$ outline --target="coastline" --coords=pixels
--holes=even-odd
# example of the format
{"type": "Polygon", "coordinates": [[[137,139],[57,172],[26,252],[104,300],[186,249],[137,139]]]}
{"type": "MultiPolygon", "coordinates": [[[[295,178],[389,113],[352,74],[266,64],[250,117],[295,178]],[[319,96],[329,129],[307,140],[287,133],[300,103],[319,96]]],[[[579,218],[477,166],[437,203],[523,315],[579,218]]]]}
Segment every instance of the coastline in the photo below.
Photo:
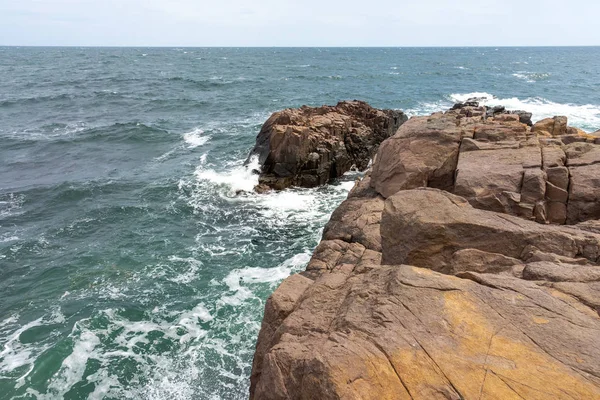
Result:
{"type": "Polygon", "coordinates": [[[457,399],[486,398],[595,398],[600,395],[600,375],[596,368],[600,353],[592,344],[600,331],[600,319],[592,293],[598,292],[600,240],[596,226],[597,211],[581,190],[581,178],[594,172],[598,137],[568,127],[565,117],[543,120],[530,127],[518,113],[494,113],[474,102],[462,104],[453,110],[411,119],[381,145],[372,166],[333,214],[305,271],[287,278],[268,300],[254,358],[250,399],[342,398],[346,399],[389,398],[457,399]],[[482,170],[484,158],[495,168],[482,170]]]}

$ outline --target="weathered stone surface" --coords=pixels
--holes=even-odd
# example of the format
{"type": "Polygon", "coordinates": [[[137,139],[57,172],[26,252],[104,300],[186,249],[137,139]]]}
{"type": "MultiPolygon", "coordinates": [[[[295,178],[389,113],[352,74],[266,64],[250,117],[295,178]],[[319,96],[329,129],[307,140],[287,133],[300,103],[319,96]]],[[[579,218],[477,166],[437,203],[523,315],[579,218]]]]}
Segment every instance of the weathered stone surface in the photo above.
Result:
{"type": "MultiPolygon", "coordinates": [[[[272,335],[264,324],[258,345],[270,348],[263,356],[255,358],[250,398],[259,399],[518,399],[591,399],[600,397],[599,365],[600,349],[595,345],[600,329],[600,320],[587,312],[578,310],[550,292],[533,283],[486,274],[469,273],[468,279],[461,279],[410,266],[381,266],[360,275],[333,273],[322,275],[304,293],[303,299],[272,335]]],[[[267,309],[275,308],[269,299],[267,309]]]]}
{"type": "Polygon", "coordinates": [[[532,131],[539,135],[556,136],[561,136],[567,134],[567,117],[563,116],[555,116],[557,117],[543,119],[537,122],[533,126],[532,131]]]}
{"type": "Polygon", "coordinates": [[[572,224],[590,219],[596,219],[600,218],[600,164],[593,164],[593,165],[574,167],[569,168],[571,179],[570,181],[567,223],[572,224]]]}
{"type": "Polygon", "coordinates": [[[546,217],[548,222],[554,224],[564,224],[567,219],[567,205],[563,203],[549,201],[546,206],[546,211],[547,215],[546,217]]]}
{"type": "Polygon", "coordinates": [[[543,160],[543,166],[545,169],[549,168],[565,166],[566,156],[563,149],[558,144],[550,142],[551,143],[544,143],[542,148],[543,160]]]}
{"type": "Polygon", "coordinates": [[[380,223],[381,215],[384,205],[384,199],[378,196],[371,199],[359,198],[350,198],[346,200],[334,211],[330,220],[324,229],[323,240],[330,240],[339,239],[348,242],[354,242],[359,243],[366,248],[377,251],[381,251],[380,223]]]}
{"type": "Polygon", "coordinates": [[[520,260],[528,245],[545,252],[573,258],[584,257],[595,262],[600,255],[600,236],[585,233],[573,227],[546,226],[512,216],[489,212],[471,207],[465,199],[449,193],[433,189],[419,189],[407,191],[402,191],[387,199],[381,221],[383,264],[408,264],[443,271],[450,265],[454,252],[461,249],[469,248],[503,255],[520,260]]]}
{"type": "Polygon", "coordinates": [[[397,133],[382,144],[379,149],[373,168],[371,179],[371,186],[384,197],[388,197],[398,191],[423,186],[428,186],[446,189],[452,188],[458,156],[459,145],[462,137],[472,135],[472,128],[468,125],[464,126],[457,122],[456,114],[448,114],[438,113],[428,117],[414,117],[400,127],[397,133]]]}
{"type": "Polygon", "coordinates": [[[562,166],[553,167],[547,168],[545,170],[547,176],[548,182],[561,189],[566,190],[568,189],[569,179],[569,172],[567,168],[562,166]]]}
{"type": "Polygon", "coordinates": [[[447,272],[455,275],[464,272],[493,273],[520,276],[524,266],[522,261],[515,258],[505,256],[501,254],[484,251],[471,248],[456,251],[453,253],[448,265],[447,272]]]}
{"type": "Polygon", "coordinates": [[[600,160],[595,144],[588,141],[566,144],[562,139],[572,131],[560,117],[538,125],[540,136],[504,110],[485,109],[487,121],[474,101],[447,113],[410,119],[396,134],[381,145],[371,173],[356,183],[345,202],[334,212],[305,272],[288,278],[268,300],[252,369],[250,397],[254,399],[570,399],[600,399],[600,227],[598,199],[600,160]]]}
{"type": "Polygon", "coordinates": [[[547,262],[542,261],[530,263],[526,265],[522,273],[523,278],[529,280],[539,280],[555,282],[596,282],[600,281],[600,266],[587,266],[547,262]]]}
{"type": "Polygon", "coordinates": [[[290,186],[315,187],[341,175],[354,167],[360,170],[365,170],[381,142],[396,132],[397,128],[408,118],[400,111],[374,109],[366,103],[358,101],[339,102],[337,106],[325,106],[316,108],[304,106],[299,109],[287,109],[273,114],[263,126],[257,137],[255,146],[250,155],[248,161],[257,156],[261,168],[259,182],[264,187],[283,189],[290,186]]]}
{"type": "Polygon", "coordinates": [[[525,198],[517,196],[516,203],[522,202],[534,205],[536,201],[543,199],[544,182],[543,173],[528,171],[525,179],[526,168],[541,168],[541,148],[534,146],[527,146],[514,149],[509,149],[501,147],[497,149],[492,148],[479,151],[461,151],[458,162],[454,193],[464,197],[476,207],[489,210],[511,213],[514,207],[513,193],[522,194],[520,189],[524,188],[525,198]]]}
{"type": "Polygon", "coordinates": [[[512,111],[512,113],[519,116],[519,120],[520,122],[529,126],[533,126],[532,119],[532,113],[526,111],[520,110],[512,111]]]}

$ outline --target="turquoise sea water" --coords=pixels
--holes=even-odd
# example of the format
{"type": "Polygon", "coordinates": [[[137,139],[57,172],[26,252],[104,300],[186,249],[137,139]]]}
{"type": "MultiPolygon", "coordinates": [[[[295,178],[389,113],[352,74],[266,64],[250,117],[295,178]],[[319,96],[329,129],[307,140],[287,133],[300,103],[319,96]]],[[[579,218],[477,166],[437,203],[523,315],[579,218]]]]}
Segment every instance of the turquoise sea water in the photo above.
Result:
{"type": "Polygon", "coordinates": [[[266,195],[236,194],[238,190],[250,190],[257,179],[242,165],[261,126],[272,112],[289,106],[332,104],[344,99],[363,99],[377,107],[402,109],[412,116],[436,111],[471,96],[488,97],[488,103],[533,111],[535,120],[552,115],[568,115],[571,124],[590,131],[600,129],[600,48],[254,49],[180,48],[0,48],[0,399],[241,399],[247,397],[251,363],[265,299],[285,276],[303,269],[331,212],[345,197],[355,176],[350,175],[326,188],[288,191],[266,195]]]}

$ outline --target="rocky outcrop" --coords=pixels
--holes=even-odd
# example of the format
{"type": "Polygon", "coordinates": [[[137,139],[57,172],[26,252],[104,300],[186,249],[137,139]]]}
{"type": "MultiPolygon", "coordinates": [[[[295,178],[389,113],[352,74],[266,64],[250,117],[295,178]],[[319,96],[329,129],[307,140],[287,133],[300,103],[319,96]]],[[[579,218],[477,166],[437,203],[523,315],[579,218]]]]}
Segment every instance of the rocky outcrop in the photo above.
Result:
{"type": "Polygon", "coordinates": [[[374,109],[365,102],[357,101],[339,102],[336,106],[309,107],[305,106],[298,109],[287,109],[273,114],[262,127],[257,137],[255,146],[249,158],[257,157],[260,165],[259,190],[270,188],[279,190],[290,186],[311,187],[322,185],[352,169],[365,170],[382,141],[395,133],[398,128],[408,118],[400,111],[374,109]]]}
{"type": "Polygon", "coordinates": [[[557,117],[537,122],[532,128],[521,122],[518,115],[506,112],[490,115],[486,107],[460,105],[448,112],[412,118],[399,129],[397,133],[380,146],[371,179],[372,188],[386,198],[398,191],[420,187],[431,187],[446,190],[466,198],[474,207],[518,216],[542,223],[569,224],[600,218],[600,182],[594,180],[600,164],[600,145],[595,144],[597,137],[568,126],[566,117],[557,117]]]}
{"type": "Polygon", "coordinates": [[[250,398],[259,399],[600,399],[600,222],[595,198],[600,185],[593,180],[597,158],[594,140],[572,141],[566,138],[577,134],[560,117],[531,129],[517,114],[497,113],[490,117],[487,109],[473,103],[427,117],[412,118],[381,145],[370,171],[354,187],[345,202],[334,212],[305,271],[286,279],[268,300],[252,368],[250,398]]]}

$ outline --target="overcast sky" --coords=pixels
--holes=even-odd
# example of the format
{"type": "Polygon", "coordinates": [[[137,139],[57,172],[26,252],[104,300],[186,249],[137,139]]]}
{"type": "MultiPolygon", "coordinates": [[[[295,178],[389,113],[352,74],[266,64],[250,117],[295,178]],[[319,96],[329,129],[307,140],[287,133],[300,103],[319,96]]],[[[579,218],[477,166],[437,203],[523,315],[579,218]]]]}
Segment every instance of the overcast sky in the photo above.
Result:
{"type": "Polygon", "coordinates": [[[600,0],[505,0],[496,2],[483,0],[304,0],[289,1],[281,0],[0,0],[0,45],[149,46],[407,46],[600,45],[600,30],[598,20],[600,13],[600,0]]]}

